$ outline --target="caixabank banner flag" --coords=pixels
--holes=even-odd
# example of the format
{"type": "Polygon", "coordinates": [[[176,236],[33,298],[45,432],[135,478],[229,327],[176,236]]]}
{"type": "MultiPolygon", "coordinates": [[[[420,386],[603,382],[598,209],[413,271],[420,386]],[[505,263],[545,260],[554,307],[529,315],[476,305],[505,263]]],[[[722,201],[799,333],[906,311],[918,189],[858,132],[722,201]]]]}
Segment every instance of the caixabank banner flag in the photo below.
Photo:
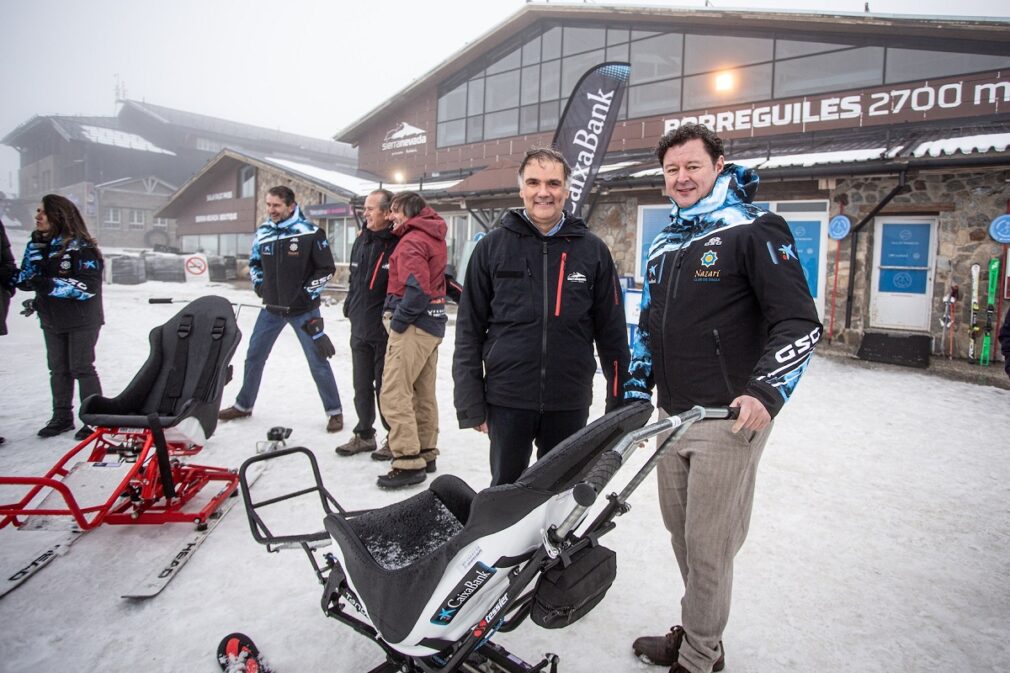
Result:
{"type": "Polygon", "coordinates": [[[594,180],[605,156],[623,99],[630,75],[630,64],[626,62],[605,62],[587,71],[576,85],[568,101],[552,143],[565,157],[572,169],[572,176],[569,197],[564,210],[578,217],[582,207],[588,198],[594,180]]]}

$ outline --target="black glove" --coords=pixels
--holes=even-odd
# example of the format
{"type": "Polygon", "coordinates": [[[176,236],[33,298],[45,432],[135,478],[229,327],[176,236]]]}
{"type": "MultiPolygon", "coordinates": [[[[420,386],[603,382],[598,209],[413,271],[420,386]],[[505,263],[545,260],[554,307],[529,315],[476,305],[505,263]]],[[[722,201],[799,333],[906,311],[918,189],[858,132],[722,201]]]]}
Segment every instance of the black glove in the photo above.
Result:
{"type": "Polygon", "coordinates": [[[28,317],[32,316],[36,311],[36,304],[35,299],[27,299],[22,302],[23,310],[19,313],[22,315],[28,317]]]}
{"type": "Polygon", "coordinates": [[[335,355],[335,349],[329,337],[324,334],[324,322],[322,317],[314,317],[305,322],[302,326],[303,330],[312,337],[317,352],[322,358],[327,359],[335,355]]]}

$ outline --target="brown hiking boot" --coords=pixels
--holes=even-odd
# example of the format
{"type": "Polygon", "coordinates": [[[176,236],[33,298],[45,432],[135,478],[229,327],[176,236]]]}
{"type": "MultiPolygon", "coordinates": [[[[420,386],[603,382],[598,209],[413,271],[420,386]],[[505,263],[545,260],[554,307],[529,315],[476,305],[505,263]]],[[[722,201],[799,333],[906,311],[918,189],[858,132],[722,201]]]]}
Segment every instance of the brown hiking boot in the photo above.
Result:
{"type": "Polygon", "coordinates": [[[342,414],[334,414],[336,415],[329,416],[326,428],[327,432],[334,433],[341,431],[343,428],[343,423],[342,414]]]}
{"type": "Polygon", "coordinates": [[[379,461],[387,461],[392,460],[393,457],[388,444],[388,436],[383,442],[380,448],[371,453],[371,459],[379,461]]]}
{"type": "Polygon", "coordinates": [[[353,435],[350,441],[342,445],[336,447],[335,452],[341,456],[349,456],[368,451],[375,451],[377,446],[374,436],[370,438],[363,438],[357,435],[353,435]]]}
{"type": "MultiPolygon", "coordinates": [[[[664,666],[673,666],[672,670],[676,670],[680,667],[676,665],[680,647],[685,635],[683,627],[679,626],[672,626],[670,632],[662,636],[648,637],[640,637],[633,642],[633,650],[635,655],[647,663],[664,666]]],[[[725,658],[722,643],[720,640],[720,655],[718,659],[713,665],[713,672],[723,671],[725,665],[725,658]]]]}
{"type": "Polygon", "coordinates": [[[234,406],[231,406],[220,411],[218,415],[218,419],[225,422],[248,417],[252,415],[252,411],[244,411],[234,406]]]}
{"type": "Polygon", "coordinates": [[[424,468],[412,470],[408,470],[393,468],[388,474],[379,476],[377,480],[377,484],[380,488],[389,489],[393,489],[400,488],[421,483],[426,480],[426,471],[424,468]]]}

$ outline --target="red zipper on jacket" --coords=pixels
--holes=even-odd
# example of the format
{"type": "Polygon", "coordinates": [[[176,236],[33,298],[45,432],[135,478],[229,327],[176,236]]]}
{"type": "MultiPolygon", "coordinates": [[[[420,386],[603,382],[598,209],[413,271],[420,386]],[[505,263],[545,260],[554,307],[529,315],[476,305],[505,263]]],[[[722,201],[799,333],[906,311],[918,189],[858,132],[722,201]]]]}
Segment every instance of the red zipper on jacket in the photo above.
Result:
{"type": "Polygon", "coordinates": [[[370,283],[369,288],[370,290],[374,288],[374,283],[381,265],[382,260],[384,256],[384,252],[385,251],[381,252],[376,265],[373,272],[370,283]]]}
{"type": "Polygon", "coordinates": [[[618,361],[614,359],[613,364],[613,369],[614,373],[613,378],[613,398],[617,399],[618,393],[618,382],[619,378],[618,361]]]}
{"type": "Polygon", "coordinates": [[[560,315],[561,305],[562,291],[567,252],[563,252],[561,258],[558,280],[558,284],[556,296],[556,305],[554,314],[556,318],[560,315]]]}

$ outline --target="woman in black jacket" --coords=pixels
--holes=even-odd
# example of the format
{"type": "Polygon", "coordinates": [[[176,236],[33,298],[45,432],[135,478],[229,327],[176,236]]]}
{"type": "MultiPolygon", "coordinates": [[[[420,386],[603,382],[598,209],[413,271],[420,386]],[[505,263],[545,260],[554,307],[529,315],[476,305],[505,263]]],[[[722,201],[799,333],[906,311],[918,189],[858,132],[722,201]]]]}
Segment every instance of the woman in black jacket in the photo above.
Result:
{"type": "MultiPolygon", "coordinates": [[[[51,437],[73,429],[73,393],[74,379],[78,382],[80,400],[101,392],[101,385],[94,366],[95,346],[104,320],[101,295],[103,258],[95,240],[90,234],[78,209],[71,201],[59,195],[45,195],[35,217],[36,227],[26,248],[18,280],[18,288],[35,292],[35,307],[38,313],[45,341],[53,402],[53,416],[37,434],[42,437],[51,437]]],[[[85,425],[75,436],[83,440],[91,431],[85,425]]]]}

